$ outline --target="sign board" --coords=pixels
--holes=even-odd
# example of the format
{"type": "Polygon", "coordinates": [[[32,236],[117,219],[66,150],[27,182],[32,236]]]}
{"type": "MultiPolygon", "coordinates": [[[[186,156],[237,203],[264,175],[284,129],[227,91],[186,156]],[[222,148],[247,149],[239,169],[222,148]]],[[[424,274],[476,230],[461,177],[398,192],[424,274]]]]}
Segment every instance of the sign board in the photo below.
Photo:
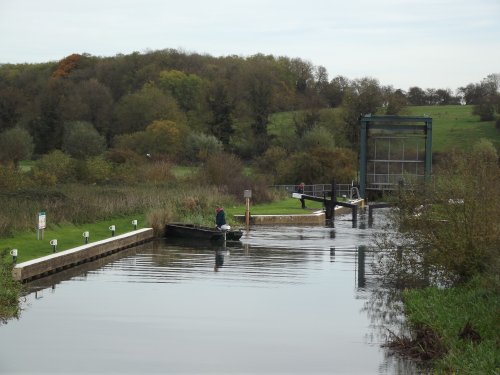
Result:
{"type": "Polygon", "coordinates": [[[45,229],[46,227],[46,213],[42,211],[38,213],[38,229],[45,229]]]}
{"type": "Polygon", "coordinates": [[[244,198],[251,198],[252,196],[252,191],[250,190],[244,190],[244,198]]]}

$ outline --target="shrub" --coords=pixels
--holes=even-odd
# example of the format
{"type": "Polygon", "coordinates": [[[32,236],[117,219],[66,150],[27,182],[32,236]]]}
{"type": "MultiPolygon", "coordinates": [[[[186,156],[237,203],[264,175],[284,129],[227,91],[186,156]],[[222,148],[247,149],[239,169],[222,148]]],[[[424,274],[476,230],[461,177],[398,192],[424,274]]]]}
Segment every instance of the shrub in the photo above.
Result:
{"type": "Polygon", "coordinates": [[[104,137],[100,135],[91,123],[81,121],[77,121],[66,124],[62,148],[66,152],[76,159],[84,159],[90,156],[96,156],[102,154],[106,148],[106,141],[104,137]]]}
{"type": "Polygon", "coordinates": [[[153,230],[155,236],[159,237],[163,236],[165,227],[166,225],[174,220],[175,216],[175,212],[170,208],[159,208],[157,209],[153,209],[148,212],[146,216],[147,221],[153,230]]]}
{"type": "Polygon", "coordinates": [[[355,178],[357,159],[355,153],[349,149],[338,148],[334,149],[315,148],[307,152],[294,153],[291,157],[291,166],[287,177],[289,181],[299,182],[300,181],[311,184],[316,183],[330,183],[334,177],[338,183],[349,182],[355,178]]]}
{"type": "Polygon", "coordinates": [[[415,282],[459,283],[468,282],[477,275],[496,274],[499,265],[498,252],[500,245],[500,174],[496,152],[492,146],[483,141],[475,145],[472,151],[465,153],[456,152],[449,155],[448,162],[435,171],[434,182],[424,189],[406,190],[401,192],[398,204],[399,211],[391,218],[391,225],[395,234],[391,236],[385,235],[380,242],[382,248],[401,246],[401,252],[379,253],[384,267],[379,270],[391,279],[398,275],[399,280],[415,282]]]}
{"type": "Polygon", "coordinates": [[[223,144],[216,138],[212,135],[208,135],[201,133],[191,133],[187,138],[186,142],[185,151],[185,159],[192,161],[206,161],[209,157],[222,152],[223,150],[223,144]]]}
{"type": "Polygon", "coordinates": [[[10,318],[17,316],[19,312],[19,307],[18,303],[22,288],[21,284],[13,280],[11,276],[12,270],[12,264],[5,261],[8,249],[4,249],[0,251],[0,323],[10,318]]]}
{"type": "Polygon", "coordinates": [[[257,160],[257,164],[261,172],[269,176],[275,180],[275,182],[287,182],[282,176],[286,176],[290,168],[290,164],[289,160],[288,153],[283,147],[274,146],[267,149],[261,157],[257,160]]]}
{"type": "Polygon", "coordinates": [[[143,178],[140,178],[144,181],[156,183],[165,182],[170,181],[174,179],[172,172],[172,166],[170,162],[166,161],[159,160],[143,165],[139,170],[139,175],[143,178]]]}
{"type": "Polygon", "coordinates": [[[8,191],[16,190],[21,188],[25,188],[33,185],[33,181],[27,175],[15,168],[2,166],[0,164],[0,189],[8,191]]]}
{"type": "Polygon", "coordinates": [[[45,155],[39,160],[35,164],[32,170],[35,175],[38,172],[44,172],[51,175],[55,176],[57,183],[62,183],[75,181],[76,177],[76,164],[74,160],[68,155],[58,150],[57,150],[45,155]]]}
{"type": "Polygon", "coordinates": [[[300,149],[305,150],[310,150],[320,148],[330,150],[335,148],[335,143],[334,136],[325,128],[321,127],[317,127],[310,131],[306,132],[303,136],[300,141],[300,149]]]}
{"type": "Polygon", "coordinates": [[[214,155],[208,158],[203,168],[200,169],[201,173],[201,179],[210,184],[217,186],[226,186],[232,183],[232,181],[241,177],[243,172],[243,164],[239,158],[232,154],[220,153],[221,154],[214,155]]]}
{"type": "Polygon", "coordinates": [[[83,177],[84,181],[92,183],[99,183],[110,180],[112,175],[113,167],[111,163],[107,161],[101,156],[96,156],[86,160],[84,167],[84,173],[83,177]]]}
{"type": "Polygon", "coordinates": [[[124,149],[114,148],[107,151],[105,155],[105,159],[116,164],[132,163],[133,164],[140,164],[144,162],[144,158],[135,152],[129,149],[124,149]]]}

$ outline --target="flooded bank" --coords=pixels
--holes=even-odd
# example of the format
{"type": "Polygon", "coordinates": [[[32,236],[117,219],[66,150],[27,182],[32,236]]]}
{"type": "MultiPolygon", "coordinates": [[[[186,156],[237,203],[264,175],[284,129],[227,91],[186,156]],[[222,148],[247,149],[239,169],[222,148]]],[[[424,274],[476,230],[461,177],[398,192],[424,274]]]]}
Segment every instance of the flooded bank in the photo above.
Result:
{"type": "Polygon", "coordinates": [[[156,241],[99,260],[32,283],[20,318],[0,327],[0,374],[77,374],[246,373],[254,374],[285,373],[391,374],[410,369],[406,363],[388,359],[376,331],[377,323],[366,309],[376,285],[370,272],[371,252],[359,254],[358,247],[371,245],[371,233],[380,229],[376,216],[372,229],[362,216],[356,225],[349,221],[336,220],[335,228],[296,226],[255,227],[243,236],[241,243],[217,246],[156,241]]]}

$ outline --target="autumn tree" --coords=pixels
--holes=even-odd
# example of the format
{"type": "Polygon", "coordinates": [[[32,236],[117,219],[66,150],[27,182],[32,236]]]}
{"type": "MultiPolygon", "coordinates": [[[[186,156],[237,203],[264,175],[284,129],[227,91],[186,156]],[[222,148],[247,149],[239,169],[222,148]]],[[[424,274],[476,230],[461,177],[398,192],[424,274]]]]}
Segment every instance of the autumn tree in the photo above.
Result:
{"type": "Polygon", "coordinates": [[[81,58],[81,55],[77,54],[72,54],[63,59],[58,63],[57,68],[52,74],[52,78],[56,79],[61,78],[68,78],[70,73],[75,69],[76,69],[81,58]]]}

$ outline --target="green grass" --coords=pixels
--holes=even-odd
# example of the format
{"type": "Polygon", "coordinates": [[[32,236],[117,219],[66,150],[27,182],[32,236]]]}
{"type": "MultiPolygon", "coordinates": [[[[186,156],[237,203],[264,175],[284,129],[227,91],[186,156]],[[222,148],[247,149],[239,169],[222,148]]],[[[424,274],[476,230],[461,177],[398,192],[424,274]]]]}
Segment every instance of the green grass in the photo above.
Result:
{"type": "Polygon", "coordinates": [[[452,148],[465,149],[470,149],[474,143],[483,138],[490,140],[498,148],[500,148],[500,132],[495,127],[495,121],[479,122],[479,116],[472,114],[473,106],[448,105],[449,106],[415,106],[407,107],[403,115],[416,116],[422,116],[425,114],[433,119],[433,127],[432,131],[433,145],[433,151],[445,151],[452,148]]]}
{"type": "Polygon", "coordinates": [[[498,373],[500,362],[500,351],[498,345],[500,299],[494,280],[487,281],[476,280],[466,286],[444,289],[432,288],[416,289],[405,292],[404,299],[406,311],[410,322],[413,326],[422,325],[432,328],[441,338],[448,352],[445,357],[436,361],[433,366],[439,373],[490,374],[498,373]],[[467,340],[459,339],[459,334],[469,320],[474,330],[480,334],[481,340],[478,344],[467,340]]]}
{"type": "MultiPolygon", "coordinates": [[[[433,119],[433,151],[445,151],[453,148],[466,149],[470,149],[474,143],[478,141],[483,137],[491,141],[500,150],[500,132],[495,127],[495,121],[483,122],[479,121],[479,116],[472,114],[473,106],[451,105],[446,106],[412,106],[406,107],[400,116],[422,116],[427,115],[433,119]]],[[[268,126],[268,132],[280,138],[286,138],[295,132],[293,119],[295,112],[274,113],[270,118],[270,122],[268,126]]],[[[332,112],[330,118],[337,118],[339,109],[325,109],[323,112],[332,112]]],[[[337,123],[341,124],[340,118],[337,123]]]]}
{"type": "Polygon", "coordinates": [[[18,248],[18,263],[33,259],[47,255],[52,254],[52,246],[48,243],[51,239],[58,239],[57,251],[61,251],[76,247],[84,244],[84,239],[82,235],[84,231],[90,231],[89,243],[111,237],[111,233],[109,229],[110,224],[116,226],[115,236],[121,234],[134,230],[131,222],[134,218],[138,220],[138,229],[146,227],[144,215],[139,214],[120,217],[108,220],[98,221],[92,224],[78,225],[67,224],[63,225],[52,225],[44,231],[44,239],[37,240],[36,231],[16,233],[12,238],[0,238],[0,249],[11,248],[9,249],[18,248]]]}
{"type": "MultiPolygon", "coordinates": [[[[285,215],[290,214],[309,214],[314,211],[323,209],[322,203],[309,201],[306,201],[306,209],[302,209],[300,201],[294,198],[286,198],[286,199],[264,204],[255,205],[251,205],[250,212],[253,215],[276,215],[281,214],[285,215]]],[[[226,215],[230,221],[233,215],[245,215],[245,206],[243,203],[242,205],[229,207],[225,207],[226,215]]]]}
{"type": "Polygon", "coordinates": [[[26,161],[21,161],[19,164],[19,169],[24,172],[28,172],[31,170],[35,163],[35,161],[31,161],[25,160],[26,161]]]}
{"type": "Polygon", "coordinates": [[[290,133],[294,134],[295,130],[294,125],[294,116],[297,112],[292,111],[290,112],[283,112],[275,113],[270,116],[268,127],[268,133],[280,137],[287,137],[290,133]]]}
{"type": "MultiPolygon", "coordinates": [[[[77,225],[68,224],[60,225],[50,225],[44,232],[44,239],[37,240],[35,231],[15,233],[11,238],[0,238],[0,249],[18,249],[18,263],[33,259],[47,255],[52,254],[52,247],[49,242],[53,239],[58,239],[57,251],[62,251],[85,244],[82,234],[85,230],[90,232],[89,242],[93,242],[111,237],[111,233],[109,230],[109,225],[116,225],[116,230],[115,235],[123,234],[132,230],[131,220],[138,219],[139,228],[147,226],[144,215],[138,215],[129,215],[107,220],[99,221],[91,224],[77,225]]],[[[251,214],[255,215],[268,214],[308,214],[314,211],[322,209],[322,204],[318,202],[306,202],[307,209],[302,209],[299,199],[290,198],[286,199],[264,204],[252,205],[250,209],[251,214]]],[[[226,216],[231,223],[233,215],[245,215],[245,204],[234,206],[225,206],[226,216]]]]}
{"type": "Polygon", "coordinates": [[[178,179],[185,179],[194,176],[198,170],[198,167],[190,166],[182,166],[176,165],[172,167],[172,174],[178,179]]]}

